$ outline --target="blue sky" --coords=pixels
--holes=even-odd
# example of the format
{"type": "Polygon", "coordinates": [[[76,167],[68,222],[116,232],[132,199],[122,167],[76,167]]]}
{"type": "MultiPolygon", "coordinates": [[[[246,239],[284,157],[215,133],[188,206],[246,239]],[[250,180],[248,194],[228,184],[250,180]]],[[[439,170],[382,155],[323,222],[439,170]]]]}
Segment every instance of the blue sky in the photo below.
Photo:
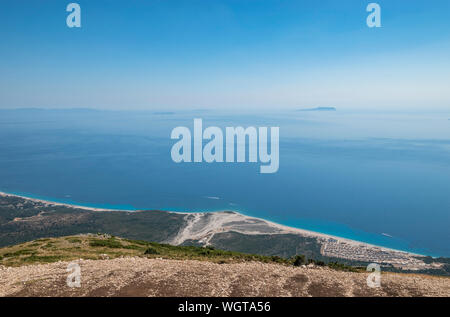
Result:
{"type": "Polygon", "coordinates": [[[138,109],[165,110],[211,108],[240,109],[289,109],[320,106],[335,106],[343,109],[450,110],[450,4],[449,0],[377,1],[382,7],[382,28],[368,28],[366,24],[366,7],[371,1],[352,0],[332,1],[204,0],[200,1],[154,0],[79,0],[82,12],[82,28],[73,30],[66,26],[66,6],[70,1],[46,1],[2,0],[0,4],[0,108],[33,107],[60,108],[87,107],[106,109],[138,109]]]}

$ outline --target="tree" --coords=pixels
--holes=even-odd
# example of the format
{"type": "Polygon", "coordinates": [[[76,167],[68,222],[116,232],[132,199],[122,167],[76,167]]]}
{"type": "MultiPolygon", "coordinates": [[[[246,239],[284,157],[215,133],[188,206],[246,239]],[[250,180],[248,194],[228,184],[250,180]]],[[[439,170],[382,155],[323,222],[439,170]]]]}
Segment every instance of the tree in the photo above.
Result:
{"type": "Polygon", "coordinates": [[[296,266],[304,265],[306,263],[305,256],[303,255],[296,255],[294,259],[293,265],[296,266]]]}

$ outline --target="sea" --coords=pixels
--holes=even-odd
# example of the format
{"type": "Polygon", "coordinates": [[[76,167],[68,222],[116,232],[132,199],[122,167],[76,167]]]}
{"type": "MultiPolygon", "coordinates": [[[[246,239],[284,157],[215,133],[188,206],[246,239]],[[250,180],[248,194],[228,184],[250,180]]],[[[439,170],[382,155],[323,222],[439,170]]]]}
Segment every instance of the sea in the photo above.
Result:
{"type": "Polygon", "coordinates": [[[395,249],[433,256],[450,256],[450,112],[439,112],[325,111],[298,111],[294,110],[241,112],[200,109],[181,111],[113,111],[85,109],[50,110],[35,108],[0,110],[0,191],[53,201],[92,207],[128,210],[164,210],[190,212],[207,212],[230,210],[282,224],[395,249]],[[175,163],[171,157],[171,149],[175,141],[169,138],[174,127],[183,126],[193,130],[193,118],[202,118],[204,127],[279,127],[279,171],[272,174],[260,174],[260,163],[175,163]]]}

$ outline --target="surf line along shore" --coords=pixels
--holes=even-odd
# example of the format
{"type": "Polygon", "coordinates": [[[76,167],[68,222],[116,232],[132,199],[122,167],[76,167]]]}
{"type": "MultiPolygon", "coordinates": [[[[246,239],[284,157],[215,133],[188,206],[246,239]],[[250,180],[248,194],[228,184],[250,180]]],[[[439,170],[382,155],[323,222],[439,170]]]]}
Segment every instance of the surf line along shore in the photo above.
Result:
{"type": "Polygon", "coordinates": [[[90,211],[108,212],[112,211],[129,212],[137,212],[141,210],[131,208],[127,209],[107,208],[86,206],[74,203],[57,202],[50,200],[42,198],[36,198],[17,194],[13,193],[9,193],[0,191],[0,197],[16,197],[24,199],[35,202],[41,203],[45,205],[62,206],[70,208],[87,210],[90,211]]]}
{"type": "Polygon", "coordinates": [[[264,164],[260,166],[260,173],[276,173],[279,168],[279,127],[261,127],[257,128],[251,126],[244,129],[243,127],[225,127],[225,135],[221,128],[213,126],[208,127],[203,130],[203,123],[202,119],[194,119],[193,136],[193,156],[191,151],[192,143],[192,137],[191,130],[187,127],[177,127],[172,130],[171,135],[171,139],[179,139],[172,147],[171,152],[172,160],[177,163],[189,163],[193,162],[198,163],[204,162],[209,163],[221,163],[225,162],[230,163],[241,163],[246,162],[246,140],[248,137],[248,162],[255,163],[260,162],[264,164]],[[270,129],[270,143],[267,135],[270,129]],[[209,140],[204,147],[203,140],[209,140]],[[269,143],[270,145],[270,154],[269,151],[269,143]]]}

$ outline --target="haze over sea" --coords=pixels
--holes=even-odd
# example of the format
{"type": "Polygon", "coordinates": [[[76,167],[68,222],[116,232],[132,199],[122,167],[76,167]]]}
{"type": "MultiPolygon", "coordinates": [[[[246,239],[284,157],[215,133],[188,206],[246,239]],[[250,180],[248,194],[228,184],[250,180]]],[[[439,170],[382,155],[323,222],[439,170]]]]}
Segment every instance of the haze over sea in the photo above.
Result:
{"type": "Polygon", "coordinates": [[[233,210],[287,225],[398,249],[436,256],[450,256],[450,112],[418,113],[344,112],[309,112],[290,111],[255,114],[197,110],[184,112],[104,111],[82,109],[62,110],[19,109],[15,110],[0,110],[0,191],[88,206],[124,209],[154,209],[195,212],[202,211],[233,210]],[[170,150],[175,141],[170,139],[170,133],[176,126],[186,126],[192,129],[194,118],[203,118],[203,126],[280,126],[280,168],[276,174],[259,174],[260,163],[186,163],[176,164],[171,160],[170,150]]]}

